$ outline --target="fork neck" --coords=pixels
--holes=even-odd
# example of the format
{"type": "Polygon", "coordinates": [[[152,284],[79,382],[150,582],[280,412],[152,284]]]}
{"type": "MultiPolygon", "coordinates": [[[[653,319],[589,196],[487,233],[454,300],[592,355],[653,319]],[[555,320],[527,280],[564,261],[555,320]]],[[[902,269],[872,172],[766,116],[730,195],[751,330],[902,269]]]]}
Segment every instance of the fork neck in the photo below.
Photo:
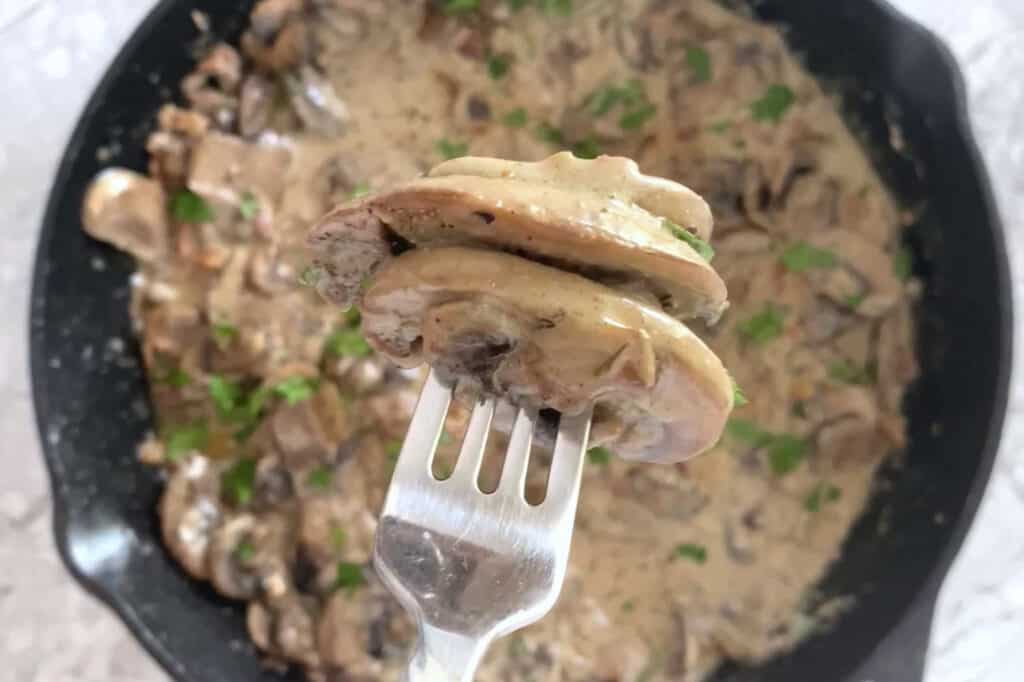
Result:
{"type": "Polygon", "coordinates": [[[444,631],[427,624],[421,624],[419,639],[402,682],[471,682],[477,667],[492,637],[473,638],[444,631]]]}

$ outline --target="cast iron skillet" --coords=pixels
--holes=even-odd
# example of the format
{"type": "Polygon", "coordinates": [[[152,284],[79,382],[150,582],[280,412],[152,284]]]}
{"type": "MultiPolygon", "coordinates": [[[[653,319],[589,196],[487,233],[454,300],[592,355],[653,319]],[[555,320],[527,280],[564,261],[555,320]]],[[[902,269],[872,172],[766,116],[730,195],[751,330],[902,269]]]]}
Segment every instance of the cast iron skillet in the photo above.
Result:
{"type": "MultiPolygon", "coordinates": [[[[753,3],[762,18],[787,25],[791,41],[813,71],[841,91],[851,121],[867,142],[887,182],[902,201],[924,210],[907,237],[916,255],[915,271],[927,283],[917,326],[923,374],[906,399],[911,438],[904,468],[883,473],[873,505],[851,533],[844,554],[824,582],[824,595],[856,595],[856,606],[828,633],[811,639],[792,652],[756,669],[729,667],[716,677],[717,682],[866,680],[904,682],[919,680],[936,591],[975,513],[995,455],[1005,407],[1011,350],[1011,302],[1003,239],[991,196],[967,123],[962,82],[950,55],[932,36],[877,2],[864,0],[778,0],[753,3]],[[909,150],[903,154],[888,147],[888,124],[900,125],[909,150]]],[[[31,366],[38,423],[52,480],[57,543],[68,568],[85,587],[116,611],[150,652],[181,682],[270,682],[282,676],[263,670],[246,638],[241,609],[183,575],[160,546],[155,506],[160,489],[159,474],[134,462],[135,445],[151,423],[146,394],[128,314],[130,259],[83,235],[78,213],[86,183],[104,164],[144,168],[143,142],[158,108],[192,64],[187,51],[197,34],[189,16],[193,3],[163,1],[135,32],[93,95],[70,142],[53,187],[38,250],[31,309],[31,366]],[[97,148],[115,143],[108,162],[97,161],[97,148]]],[[[230,39],[239,34],[252,2],[207,2],[215,32],[230,39]]],[[[294,670],[285,679],[301,679],[294,670]]]]}

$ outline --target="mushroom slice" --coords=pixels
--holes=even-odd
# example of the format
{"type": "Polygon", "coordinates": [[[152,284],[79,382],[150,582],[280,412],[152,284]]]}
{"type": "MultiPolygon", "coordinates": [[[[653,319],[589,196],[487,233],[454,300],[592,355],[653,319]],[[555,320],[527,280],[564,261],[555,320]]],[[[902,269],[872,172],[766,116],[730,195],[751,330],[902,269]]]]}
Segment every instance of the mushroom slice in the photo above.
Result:
{"type": "Polygon", "coordinates": [[[204,579],[209,575],[207,557],[213,534],[221,523],[224,513],[220,500],[220,470],[210,459],[200,456],[192,456],[174,470],[161,498],[159,514],[164,542],[174,557],[193,577],[204,579]]]}
{"type": "Polygon", "coordinates": [[[90,184],[84,198],[82,215],[84,230],[95,238],[109,243],[143,261],[158,261],[167,255],[169,240],[169,229],[166,211],[166,197],[161,184],[134,171],[121,168],[110,168],[99,173],[90,184]]]}
{"type": "Polygon", "coordinates": [[[730,378],[718,358],[684,324],[655,309],[584,278],[507,254],[459,247],[415,250],[400,256],[379,271],[365,293],[361,307],[363,332],[369,344],[401,366],[411,368],[424,362],[477,386],[484,392],[508,396],[514,403],[575,414],[596,402],[594,434],[606,433],[606,444],[625,458],[666,462],[686,460],[716,443],[734,402],[730,378]],[[602,421],[621,422],[618,428],[603,429],[602,421]]]}
{"type": "Polygon", "coordinates": [[[860,234],[844,228],[836,228],[813,233],[808,240],[816,247],[832,251],[839,261],[839,267],[816,270],[811,279],[816,289],[837,303],[848,306],[851,300],[858,302],[856,309],[858,314],[870,317],[880,317],[893,307],[903,294],[902,284],[892,271],[891,259],[884,251],[860,234]]]}
{"type": "Polygon", "coordinates": [[[565,152],[534,164],[482,158],[459,159],[441,164],[427,177],[412,181],[386,192],[344,204],[325,216],[309,235],[308,243],[326,274],[317,285],[322,295],[340,305],[350,305],[366,277],[393,255],[412,246],[481,246],[512,252],[610,283],[641,280],[670,314],[681,319],[698,315],[714,322],[726,306],[727,291],[722,279],[676,230],[707,240],[711,230],[710,208],[699,196],[680,184],[640,174],[635,162],[614,156],[582,161],[565,152]]]}

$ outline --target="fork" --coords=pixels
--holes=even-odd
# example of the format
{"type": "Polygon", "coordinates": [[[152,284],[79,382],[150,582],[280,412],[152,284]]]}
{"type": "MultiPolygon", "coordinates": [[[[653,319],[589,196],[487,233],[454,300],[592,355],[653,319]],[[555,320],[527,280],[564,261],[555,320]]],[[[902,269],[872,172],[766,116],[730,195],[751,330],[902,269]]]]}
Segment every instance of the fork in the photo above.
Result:
{"type": "Polygon", "coordinates": [[[493,494],[482,493],[477,482],[496,405],[494,398],[481,401],[473,409],[452,475],[441,482],[432,476],[431,467],[454,389],[432,369],[426,379],[397,461],[378,526],[373,562],[382,581],[418,623],[419,637],[403,679],[407,682],[469,682],[490,642],[540,619],[553,607],[564,580],[592,411],[560,419],[545,499],[538,505],[530,505],[525,499],[525,481],[537,412],[520,408],[514,422],[499,483],[493,494]]]}

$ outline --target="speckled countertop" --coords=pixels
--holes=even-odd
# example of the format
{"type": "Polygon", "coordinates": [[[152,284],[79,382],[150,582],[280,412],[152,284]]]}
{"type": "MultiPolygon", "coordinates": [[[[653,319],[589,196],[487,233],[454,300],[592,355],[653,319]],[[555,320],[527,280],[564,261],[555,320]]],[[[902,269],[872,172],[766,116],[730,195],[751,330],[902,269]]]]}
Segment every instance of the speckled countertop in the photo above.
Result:
{"type": "MultiPolygon", "coordinates": [[[[165,682],[167,678],[109,612],[75,585],[58,560],[52,540],[49,495],[32,413],[27,364],[27,309],[32,258],[47,191],[70,131],[90,92],[119,47],[156,0],[0,0],[0,290],[4,292],[7,320],[0,332],[0,682],[165,682]]],[[[1024,648],[1024,384],[1016,379],[1011,386],[1010,413],[997,466],[971,533],[943,589],[935,621],[927,671],[927,682],[1009,682],[1022,679],[1024,648]]],[[[894,0],[894,4],[932,28],[951,45],[966,72],[973,122],[994,180],[1010,243],[1016,301],[1024,301],[1024,86],[1024,3],[1019,0],[894,0]]],[[[1016,322],[1024,326],[1024,311],[1017,307],[1016,322]]]]}

